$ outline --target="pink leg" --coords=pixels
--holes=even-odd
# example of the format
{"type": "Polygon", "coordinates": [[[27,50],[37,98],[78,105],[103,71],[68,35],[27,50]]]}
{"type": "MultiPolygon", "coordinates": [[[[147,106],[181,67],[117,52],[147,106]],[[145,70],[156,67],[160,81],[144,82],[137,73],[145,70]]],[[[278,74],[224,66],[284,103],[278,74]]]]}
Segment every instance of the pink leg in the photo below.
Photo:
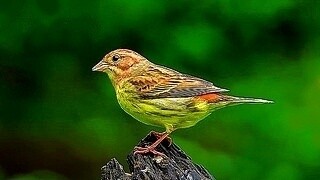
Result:
{"type": "Polygon", "coordinates": [[[146,147],[135,147],[134,152],[134,154],[145,154],[149,152],[150,152],[156,155],[165,156],[164,154],[155,150],[155,149],[163,140],[169,136],[169,133],[165,132],[163,133],[159,133],[157,134],[161,136],[151,145],[146,147]]]}
{"type": "MultiPolygon", "coordinates": [[[[161,133],[154,131],[149,132],[154,135],[157,139],[161,138],[163,135],[167,133],[168,132],[163,132],[161,133]]],[[[169,147],[172,143],[172,137],[171,139],[168,135],[165,139],[169,141],[169,147]]]]}

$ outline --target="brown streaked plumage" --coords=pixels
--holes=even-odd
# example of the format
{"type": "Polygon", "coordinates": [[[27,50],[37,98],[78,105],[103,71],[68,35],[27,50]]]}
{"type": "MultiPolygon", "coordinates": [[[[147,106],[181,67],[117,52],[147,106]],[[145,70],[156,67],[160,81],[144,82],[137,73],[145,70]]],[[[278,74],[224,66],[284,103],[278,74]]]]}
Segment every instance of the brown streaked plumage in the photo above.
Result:
{"type": "Polygon", "coordinates": [[[211,93],[226,92],[227,90],[219,88],[215,86],[211,83],[207,81],[189,75],[183,74],[165,67],[159,66],[153,67],[155,66],[150,66],[144,71],[146,72],[142,75],[128,81],[137,87],[137,89],[141,89],[144,91],[138,91],[139,95],[144,98],[156,99],[159,98],[171,98],[190,97],[205,94],[211,93]]]}

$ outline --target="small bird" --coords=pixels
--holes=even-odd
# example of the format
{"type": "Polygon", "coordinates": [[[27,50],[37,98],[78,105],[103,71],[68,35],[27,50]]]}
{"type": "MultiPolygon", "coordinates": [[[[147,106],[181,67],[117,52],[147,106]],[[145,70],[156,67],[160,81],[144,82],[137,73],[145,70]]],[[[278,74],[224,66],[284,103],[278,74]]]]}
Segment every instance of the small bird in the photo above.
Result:
{"type": "Polygon", "coordinates": [[[226,106],[247,103],[272,103],[272,101],[250,98],[243,98],[224,95],[228,90],[217,87],[210,82],[190,75],[184,74],[166,67],[154,64],[138,53],[127,49],[117,49],[106,54],[102,60],[91,69],[94,71],[99,71],[107,73],[111,81],[116,92],[117,99],[123,110],[139,121],[148,125],[164,127],[165,131],[163,133],[153,132],[157,139],[152,145],[145,147],[135,147],[134,154],[144,154],[149,152],[159,156],[164,154],[155,149],[165,138],[172,140],[168,137],[175,129],[186,128],[193,126],[216,110],[226,106]]]}

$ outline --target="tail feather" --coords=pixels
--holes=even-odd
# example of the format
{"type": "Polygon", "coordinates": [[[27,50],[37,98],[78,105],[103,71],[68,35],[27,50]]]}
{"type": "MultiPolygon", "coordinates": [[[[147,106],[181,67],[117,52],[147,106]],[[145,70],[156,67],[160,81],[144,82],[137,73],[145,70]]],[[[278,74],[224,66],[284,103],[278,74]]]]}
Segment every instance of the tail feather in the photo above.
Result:
{"type": "Polygon", "coordinates": [[[229,96],[224,95],[222,99],[223,99],[222,101],[228,102],[232,104],[245,103],[273,103],[273,101],[266,100],[262,99],[250,98],[237,97],[229,96]]]}
{"type": "Polygon", "coordinates": [[[236,105],[243,104],[256,104],[261,103],[259,104],[269,103],[273,103],[273,101],[266,100],[262,99],[250,98],[236,97],[225,95],[220,95],[219,97],[214,99],[210,101],[207,101],[211,104],[210,108],[213,110],[215,110],[220,109],[224,107],[236,105]]]}

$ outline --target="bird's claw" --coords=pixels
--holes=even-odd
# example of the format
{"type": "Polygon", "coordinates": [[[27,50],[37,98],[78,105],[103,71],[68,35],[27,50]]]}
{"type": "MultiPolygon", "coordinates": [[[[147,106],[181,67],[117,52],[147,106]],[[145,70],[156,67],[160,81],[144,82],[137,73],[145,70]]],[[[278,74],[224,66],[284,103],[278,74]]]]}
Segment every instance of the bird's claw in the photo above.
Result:
{"type": "Polygon", "coordinates": [[[150,152],[151,153],[155,155],[161,156],[165,156],[165,154],[155,150],[155,148],[150,146],[146,147],[140,147],[136,146],[134,149],[134,153],[133,153],[134,155],[139,154],[145,154],[150,152]]]}

